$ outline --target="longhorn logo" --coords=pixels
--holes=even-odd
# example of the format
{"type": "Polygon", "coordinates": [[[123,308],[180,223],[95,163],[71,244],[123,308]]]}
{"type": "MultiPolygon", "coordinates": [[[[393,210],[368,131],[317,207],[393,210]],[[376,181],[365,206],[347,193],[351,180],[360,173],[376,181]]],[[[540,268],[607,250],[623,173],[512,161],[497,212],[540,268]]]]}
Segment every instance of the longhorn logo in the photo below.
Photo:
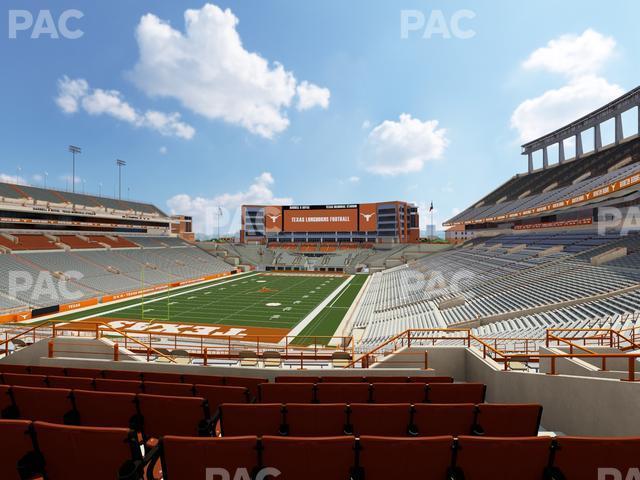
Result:
{"type": "Polygon", "coordinates": [[[271,220],[274,224],[281,215],[279,214],[277,215],[267,215],[271,220]]]}
{"type": "Polygon", "coordinates": [[[374,213],[366,214],[362,213],[359,215],[363,216],[366,222],[369,222],[372,217],[376,215],[376,213],[374,213]]]}

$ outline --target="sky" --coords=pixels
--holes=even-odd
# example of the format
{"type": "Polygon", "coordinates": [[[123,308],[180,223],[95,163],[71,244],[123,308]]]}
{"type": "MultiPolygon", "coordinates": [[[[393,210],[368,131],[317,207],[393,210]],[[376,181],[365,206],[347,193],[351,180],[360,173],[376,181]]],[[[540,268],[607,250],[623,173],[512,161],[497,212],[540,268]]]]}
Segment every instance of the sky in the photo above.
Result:
{"type": "MultiPolygon", "coordinates": [[[[0,11],[0,55],[4,62],[0,80],[0,180],[71,189],[71,144],[82,147],[76,166],[76,191],[117,196],[117,159],[124,159],[122,197],[153,203],[168,213],[193,215],[198,233],[215,234],[220,220],[224,234],[238,229],[239,206],[245,203],[335,204],[393,200],[413,201],[421,207],[423,229],[431,220],[428,208],[432,201],[437,226],[527,168],[519,146],[580,116],[639,85],[640,72],[636,49],[640,42],[640,3],[633,1],[496,1],[339,0],[188,1],[60,0],[56,2],[8,0],[0,11]]],[[[627,115],[624,128],[637,129],[637,115],[627,115]]]]}

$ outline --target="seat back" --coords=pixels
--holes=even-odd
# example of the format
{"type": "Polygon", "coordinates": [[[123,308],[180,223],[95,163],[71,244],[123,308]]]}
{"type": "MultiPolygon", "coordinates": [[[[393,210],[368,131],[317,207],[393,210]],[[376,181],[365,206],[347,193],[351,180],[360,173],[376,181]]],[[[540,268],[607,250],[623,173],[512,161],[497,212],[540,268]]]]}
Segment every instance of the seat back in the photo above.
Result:
{"type": "Polygon", "coordinates": [[[111,392],[123,392],[136,394],[142,392],[142,382],[134,380],[124,380],[106,379],[96,378],[94,381],[94,387],[96,391],[111,392]]]}
{"type": "Polygon", "coordinates": [[[442,383],[453,383],[454,379],[448,376],[412,376],[407,380],[412,383],[423,383],[427,384],[442,383]]]}
{"type": "Polygon", "coordinates": [[[259,394],[258,398],[261,403],[314,403],[314,384],[308,383],[266,383],[259,385],[259,394]]]}
{"type": "Polygon", "coordinates": [[[370,384],[364,383],[319,383],[316,387],[316,399],[318,403],[366,403],[370,402],[370,384]]]}
{"type": "Polygon", "coordinates": [[[17,417],[17,413],[15,410],[13,401],[10,393],[11,387],[7,385],[0,385],[0,418],[7,419],[13,419],[17,417]]]}
{"type": "Polygon", "coordinates": [[[26,374],[30,374],[30,367],[23,365],[18,365],[6,364],[2,363],[4,364],[0,364],[0,373],[7,373],[26,374]]]}
{"type": "Polygon", "coordinates": [[[366,435],[400,437],[407,436],[411,418],[411,406],[407,403],[405,404],[351,404],[349,410],[349,420],[350,432],[357,436],[366,435]]]}
{"type": "Polygon", "coordinates": [[[619,437],[615,438],[581,437],[557,437],[557,448],[555,452],[554,466],[567,480],[578,479],[599,479],[598,469],[609,469],[610,474],[605,475],[604,478],[633,478],[632,469],[640,469],[640,437],[619,437]]]}
{"type": "Polygon", "coordinates": [[[353,468],[355,459],[354,450],[355,443],[353,437],[329,437],[307,438],[264,436],[261,441],[262,453],[262,465],[276,469],[281,472],[281,479],[331,480],[349,479],[353,468]]]}
{"type": "Polygon", "coordinates": [[[320,382],[320,377],[316,376],[279,376],[275,378],[275,383],[311,383],[315,384],[320,382]]]}
{"type": "Polygon", "coordinates": [[[57,376],[65,376],[65,367],[49,366],[43,366],[37,365],[29,367],[29,373],[35,375],[41,375],[50,376],[48,375],[57,376]]]}
{"type": "Polygon", "coordinates": [[[437,436],[448,435],[455,436],[471,434],[474,427],[476,407],[472,404],[416,404],[413,408],[412,422],[410,429],[410,434],[414,436],[437,436]]]}
{"type": "Polygon", "coordinates": [[[486,387],[484,384],[474,383],[448,384],[450,383],[437,383],[433,384],[429,384],[428,391],[428,401],[431,403],[472,403],[476,404],[483,403],[485,399],[486,387]]]}
{"type": "Polygon", "coordinates": [[[116,478],[123,478],[136,479],[141,477],[142,462],[140,450],[131,431],[127,429],[68,426],[36,422],[35,427],[38,448],[44,459],[44,467],[47,480],[81,480],[87,478],[94,480],[112,480],[116,478]]]}
{"type": "Polygon", "coordinates": [[[205,479],[205,473],[207,469],[220,469],[229,473],[230,478],[249,478],[258,465],[257,440],[255,436],[250,436],[227,438],[205,438],[166,436],[161,440],[162,470],[164,477],[178,480],[205,479]],[[244,476],[235,476],[241,468],[248,473],[244,476]]]}
{"type": "Polygon", "coordinates": [[[237,386],[244,387],[248,388],[251,394],[252,398],[257,398],[258,394],[258,385],[265,383],[269,383],[268,379],[262,378],[235,377],[224,377],[224,385],[229,386],[237,386]]]}
{"type": "Polygon", "coordinates": [[[185,383],[172,383],[145,381],[143,384],[143,389],[146,394],[172,396],[182,396],[184,397],[193,396],[193,385],[185,383]]]}
{"type": "Polygon", "coordinates": [[[497,437],[512,437],[537,436],[538,434],[542,412],[542,406],[537,404],[479,404],[478,409],[476,423],[474,430],[477,435],[483,435],[497,437]]]}
{"type": "Polygon", "coordinates": [[[426,384],[416,383],[380,383],[372,385],[372,394],[373,402],[381,404],[388,403],[407,403],[414,404],[426,402],[427,392],[426,384]]]}
{"type": "Polygon", "coordinates": [[[62,424],[70,423],[74,425],[77,421],[71,398],[71,391],[67,389],[28,387],[15,386],[11,388],[11,394],[16,405],[19,418],[26,420],[36,421],[36,420],[62,424]]]}
{"type": "Polygon", "coordinates": [[[182,379],[183,383],[197,384],[206,385],[224,385],[224,377],[219,376],[215,376],[195,374],[184,374],[182,379]]]}
{"type": "Polygon", "coordinates": [[[281,404],[223,404],[219,407],[220,421],[220,428],[223,437],[255,435],[259,436],[266,435],[280,435],[283,421],[281,404]]]}
{"type": "Polygon", "coordinates": [[[56,376],[48,376],[47,381],[48,385],[53,388],[77,389],[86,390],[93,390],[93,379],[86,377],[78,377],[56,376]]]}
{"type": "Polygon", "coordinates": [[[30,429],[31,422],[24,420],[0,420],[0,478],[8,480],[20,480],[23,478],[28,478],[29,473],[33,474],[38,468],[37,464],[29,468],[30,460],[35,460],[32,455],[33,447],[30,429]],[[27,474],[23,477],[20,472],[27,474]]]}
{"type": "Polygon", "coordinates": [[[373,384],[378,383],[406,383],[409,381],[409,377],[405,376],[365,376],[365,382],[373,384]]]}
{"type": "Polygon", "coordinates": [[[113,392],[101,392],[78,390],[74,390],[73,395],[74,403],[77,411],[80,425],[85,426],[123,428],[130,428],[136,430],[140,430],[139,419],[137,414],[136,395],[131,393],[113,392]]]}
{"type": "Polygon", "coordinates": [[[182,383],[183,381],[182,375],[177,373],[151,372],[142,372],[142,378],[144,382],[153,382],[176,383],[182,383]]]}
{"type": "Polygon", "coordinates": [[[548,437],[516,437],[508,438],[460,436],[457,442],[455,466],[457,473],[467,479],[517,480],[542,480],[549,463],[552,438],[548,437]]]}
{"type": "Polygon", "coordinates": [[[98,369],[77,368],[73,367],[74,368],[65,368],[65,372],[66,376],[73,377],[79,377],[98,378],[102,378],[102,370],[98,369]]]}
{"type": "Polygon", "coordinates": [[[286,426],[286,433],[291,436],[298,437],[317,436],[339,436],[344,434],[348,424],[347,411],[347,407],[343,404],[287,404],[284,408],[284,423],[286,426]]]}
{"type": "Polygon", "coordinates": [[[248,389],[244,387],[238,387],[214,385],[195,385],[195,395],[203,398],[207,400],[211,413],[214,414],[222,403],[233,403],[240,404],[249,402],[250,396],[248,389]]]}
{"type": "Polygon", "coordinates": [[[359,464],[360,470],[366,480],[409,479],[434,480],[441,480],[445,479],[452,462],[452,456],[453,436],[442,436],[427,438],[387,438],[367,436],[361,436],[359,442],[359,464]]]}
{"type": "Polygon", "coordinates": [[[324,376],[320,378],[320,382],[325,383],[363,383],[366,379],[362,376],[324,376]]]}
{"type": "Polygon", "coordinates": [[[158,438],[164,435],[207,436],[212,435],[212,429],[209,410],[205,400],[199,397],[177,397],[140,394],[137,397],[139,412],[141,416],[143,433],[145,438],[158,438]]]}
{"type": "Polygon", "coordinates": [[[21,374],[9,373],[2,373],[2,383],[9,385],[21,386],[36,387],[47,387],[46,376],[44,375],[21,374]]]}
{"type": "Polygon", "coordinates": [[[119,370],[103,370],[103,377],[106,379],[118,380],[122,380],[141,381],[142,377],[140,372],[133,371],[119,370]]]}

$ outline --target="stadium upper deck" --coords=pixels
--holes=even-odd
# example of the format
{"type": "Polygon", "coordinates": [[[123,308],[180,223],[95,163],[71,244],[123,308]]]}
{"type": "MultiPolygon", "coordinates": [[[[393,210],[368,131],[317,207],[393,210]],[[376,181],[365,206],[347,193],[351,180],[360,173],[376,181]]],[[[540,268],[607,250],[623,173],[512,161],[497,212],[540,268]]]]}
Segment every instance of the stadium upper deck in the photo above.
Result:
{"type": "Polygon", "coordinates": [[[622,113],[636,110],[640,104],[640,88],[636,88],[613,102],[550,134],[524,145],[523,153],[528,157],[529,171],[515,176],[476,203],[446,222],[447,227],[464,225],[465,229],[477,232],[486,229],[524,229],[544,226],[565,228],[569,226],[597,223],[598,208],[604,206],[626,206],[636,204],[640,187],[640,139],[637,131],[626,134],[622,124],[622,113]],[[614,126],[613,141],[603,146],[602,124],[611,120],[614,126]],[[533,156],[538,151],[542,151],[542,168],[533,169],[533,156]],[[552,147],[558,152],[558,162],[549,164],[549,152],[552,147]],[[583,137],[593,135],[593,147],[586,149],[583,144],[583,137]],[[567,160],[564,149],[572,144],[575,154],[567,160]]]}

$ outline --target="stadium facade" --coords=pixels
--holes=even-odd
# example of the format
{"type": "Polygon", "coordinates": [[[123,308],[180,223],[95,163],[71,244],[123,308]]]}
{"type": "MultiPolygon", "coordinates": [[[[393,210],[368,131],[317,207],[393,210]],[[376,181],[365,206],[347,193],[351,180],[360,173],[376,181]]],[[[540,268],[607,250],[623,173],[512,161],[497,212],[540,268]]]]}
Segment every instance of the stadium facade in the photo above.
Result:
{"type": "Polygon", "coordinates": [[[419,216],[417,206],[403,201],[389,201],[376,203],[325,205],[288,205],[284,206],[262,205],[246,205],[242,207],[242,224],[240,238],[241,243],[357,243],[361,244],[386,243],[415,243],[419,241],[419,216]]]}

